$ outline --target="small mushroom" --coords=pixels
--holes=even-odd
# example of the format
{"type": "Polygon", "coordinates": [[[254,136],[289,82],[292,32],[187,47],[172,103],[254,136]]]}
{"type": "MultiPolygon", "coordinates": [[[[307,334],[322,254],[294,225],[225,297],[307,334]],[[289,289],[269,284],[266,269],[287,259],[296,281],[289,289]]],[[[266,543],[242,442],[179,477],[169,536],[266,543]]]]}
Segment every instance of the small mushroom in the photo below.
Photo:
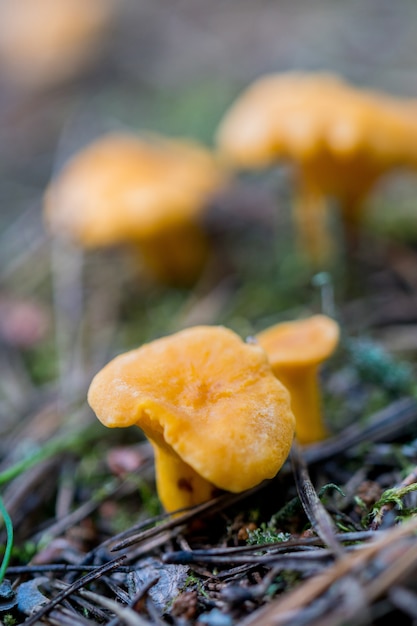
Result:
{"type": "Polygon", "coordinates": [[[208,204],[209,197],[225,182],[222,171],[209,151],[196,143],[165,138],[153,135],[142,138],[129,134],[111,133],[93,142],[74,156],[51,183],[46,193],[44,206],[46,222],[53,233],[66,237],[88,248],[125,245],[139,252],[143,263],[153,277],[163,283],[185,285],[191,284],[199,275],[207,260],[209,251],[208,241],[199,221],[208,204]]]}
{"type": "Polygon", "coordinates": [[[153,445],[155,454],[157,488],[161,502],[168,512],[209,500],[219,490],[238,492],[251,488],[265,479],[274,477],[286,459],[294,437],[294,418],[291,411],[288,391],[275,377],[264,351],[259,345],[246,344],[232,331],[223,327],[197,326],[157,340],[115,358],[94,377],[88,393],[88,401],[102,423],[110,427],[139,426],[153,445]]]}
{"type": "Polygon", "coordinates": [[[327,436],[327,431],[322,418],[321,405],[321,396],[318,378],[318,366],[333,353],[338,343],[340,330],[338,324],[332,319],[324,315],[316,315],[302,320],[279,323],[257,334],[256,338],[261,347],[266,351],[274,373],[290,392],[292,409],[296,419],[296,434],[298,441],[302,444],[308,444],[321,440],[327,436]]]}
{"type": "Polygon", "coordinates": [[[217,140],[220,150],[229,162],[243,168],[264,168],[285,159],[294,166],[297,184],[297,194],[293,209],[295,223],[302,247],[312,262],[319,266],[331,257],[332,242],[328,232],[328,197],[334,197],[339,201],[347,237],[353,240],[365,198],[378,179],[387,172],[397,167],[417,168],[417,105],[415,101],[391,97],[386,94],[355,88],[336,76],[324,73],[312,74],[290,72],[261,77],[247,89],[225,115],[217,133],[217,140]]]}

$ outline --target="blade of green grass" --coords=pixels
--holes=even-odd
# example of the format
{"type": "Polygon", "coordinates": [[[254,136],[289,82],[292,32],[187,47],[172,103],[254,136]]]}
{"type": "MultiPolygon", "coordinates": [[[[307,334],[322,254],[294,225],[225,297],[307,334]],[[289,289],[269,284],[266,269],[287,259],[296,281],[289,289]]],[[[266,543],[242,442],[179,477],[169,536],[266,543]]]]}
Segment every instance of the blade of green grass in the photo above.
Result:
{"type": "Polygon", "coordinates": [[[0,496],[0,511],[3,517],[4,522],[6,530],[7,536],[6,544],[2,563],[0,569],[0,584],[3,582],[8,565],[10,560],[13,544],[13,526],[12,521],[4,505],[3,501],[0,496]]]}

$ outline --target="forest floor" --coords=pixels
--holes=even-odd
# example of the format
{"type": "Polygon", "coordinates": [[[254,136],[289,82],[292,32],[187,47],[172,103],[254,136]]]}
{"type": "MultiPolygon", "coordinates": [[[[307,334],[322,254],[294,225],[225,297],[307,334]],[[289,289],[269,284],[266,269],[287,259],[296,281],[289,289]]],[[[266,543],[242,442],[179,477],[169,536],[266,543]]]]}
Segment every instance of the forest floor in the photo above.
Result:
{"type": "Polygon", "coordinates": [[[117,128],[149,129],[211,142],[217,121],[242,85],[264,71],[325,68],[340,72],[358,83],[416,96],[416,7],[410,4],[370,3],[366,10],[357,3],[319,2],[313,17],[306,20],[304,3],[246,2],[189,7],[178,1],[168,15],[162,2],[126,3],[104,46],[101,61],[68,83],[27,90],[3,82],[0,97],[0,470],[3,560],[0,572],[0,616],[2,624],[117,625],[204,624],[208,626],[382,624],[387,619],[417,624],[415,574],[417,570],[417,276],[416,177],[402,175],[382,184],[368,202],[354,249],[345,243],[336,206],[330,215],[336,254],[329,265],[313,269],[298,248],[291,216],[293,193],[291,172],[285,167],[239,177],[209,208],[205,223],[212,245],[212,258],[196,285],[188,289],[160,286],[132,267],[122,250],[86,252],[49,236],[42,218],[42,197],[52,171],[58,170],[68,155],[105,130],[117,128]],[[115,355],[194,324],[223,324],[246,338],[274,323],[304,317],[320,312],[337,318],[342,336],[337,352],[322,367],[320,380],[329,438],[309,446],[294,445],[287,462],[275,478],[241,494],[222,493],[218,498],[174,517],[163,512],[156,493],[152,450],[139,429],[104,429],[85,402],[92,376],[115,355]]]}

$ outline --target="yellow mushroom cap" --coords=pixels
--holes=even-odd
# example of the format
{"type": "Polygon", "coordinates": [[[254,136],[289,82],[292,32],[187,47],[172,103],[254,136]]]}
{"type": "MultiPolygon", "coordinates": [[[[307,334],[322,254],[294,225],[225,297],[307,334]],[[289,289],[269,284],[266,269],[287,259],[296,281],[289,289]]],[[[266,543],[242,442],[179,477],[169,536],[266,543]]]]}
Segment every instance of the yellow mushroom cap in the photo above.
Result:
{"type": "MultiPolygon", "coordinates": [[[[261,77],[246,89],[225,115],[218,129],[217,142],[226,159],[238,166],[252,168],[263,167],[273,164],[278,159],[288,159],[305,163],[316,159],[333,159],[350,160],[359,155],[362,164],[371,161],[373,168],[369,173],[374,176],[382,170],[398,164],[417,164],[417,103],[373,91],[356,88],[335,75],[324,73],[289,72],[261,77]]],[[[324,173],[320,177],[333,183],[334,173],[324,173]]],[[[329,169],[328,160],[324,164],[323,169],[329,169]]]]}
{"type": "Polygon", "coordinates": [[[4,74],[17,83],[29,86],[46,85],[72,76],[89,58],[111,15],[111,6],[108,0],[1,0],[0,5],[0,65],[4,74]]]}
{"type": "MultiPolygon", "coordinates": [[[[247,88],[225,115],[219,127],[217,138],[220,149],[229,160],[243,167],[263,167],[272,163],[278,158],[292,158],[304,155],[321,148],[325,129],[329,122],[329,115],[334,115],[341,95],[347,96],[347,90],[341,80],[329,74],[309,74],[294,72],[281,74],[266,75],[257,80],[247,88]]],[[[345,127],[345,135],[349,134],[345,127]]]]}
{"type": "Polygon", "coordinates": [[[110,427],[138,425],[153,443],[180,458],[206,480],[219,488],[234,492],[243,491],[276,474],[286,459],[292,443],[295,425],[288,392],[274,376],[265,354],[260,346],[245,343],[233,332],[223,327],[197,326],[152,342],[116,358],[103,368],[92,381],[88,395],[88,401],[102,423],[110,427]]]}
{"type": "Polygon", "coordinates": [[[111,133],[92,143],[75,155],[51,183],[46,193],[44,207],[46,221],[52,232],[66,236],[87,247],[103,246],[145,240],[164,230],[195,220],[203,211],[208,198],[223,182],[223,175],[211,152],[196,143],[153,136],[141,138],[128,134],[111,133]]]}
{"type": "Polygon", "coordinates": [[[280,323],[273,326],[257,334],[256,339],[268,355],[269,360],[273,368],[302,368],[317,365],[329,357],[334,351],[338,344],[340,333],[339,325],[332,319],[324,315],[316,315],[306,319],[280,323]]]}

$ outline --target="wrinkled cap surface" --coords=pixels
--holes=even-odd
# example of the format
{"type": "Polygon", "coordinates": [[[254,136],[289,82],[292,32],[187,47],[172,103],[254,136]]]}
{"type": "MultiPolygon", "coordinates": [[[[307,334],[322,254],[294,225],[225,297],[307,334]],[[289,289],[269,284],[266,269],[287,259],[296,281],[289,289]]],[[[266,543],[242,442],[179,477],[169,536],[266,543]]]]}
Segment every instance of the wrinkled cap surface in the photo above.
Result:
{"type": "Polygon", "coordinates": [[[340,329],[337,323],[332,319],[324,315],[316,315],[306,319],[280,323],[273,326],[257,334],[256,339],[267,354],[272,367],[285,367],[292,368],[313,366],[320,363],[329,357],[335,349],[339,341],[340,329]]]}
{"type": "Polygon", "coordinates": [[[194,220],[204,210],[207,199],[223,182],[223,175],[212,154],[200,145],[190,142],[163,138],[154,135],[142,138],[127,134],[109,134],[94,142],[78,153],[67,163],[48,188],[45,199],[45,216],[48,225],[53,232],[73,239],[86,246],[103,246],[128,241],[145,240],[162,230],[194,220]]]}
{"type": "Polygon", "coordinates": [[[204,478],[218,487],[233,492],[243,491],[276,474],[287,457],[292,443],[295,425],[288,392],[275,377],[261,346],[246,344],[233,332],[223,327],[198,326],[152,342],[132,351],[117,357],[101,370],[92,381],[88,396],[89,403],[102,423],[111,427],[139,426],[154,443],[178,456],[204,478]]]}

